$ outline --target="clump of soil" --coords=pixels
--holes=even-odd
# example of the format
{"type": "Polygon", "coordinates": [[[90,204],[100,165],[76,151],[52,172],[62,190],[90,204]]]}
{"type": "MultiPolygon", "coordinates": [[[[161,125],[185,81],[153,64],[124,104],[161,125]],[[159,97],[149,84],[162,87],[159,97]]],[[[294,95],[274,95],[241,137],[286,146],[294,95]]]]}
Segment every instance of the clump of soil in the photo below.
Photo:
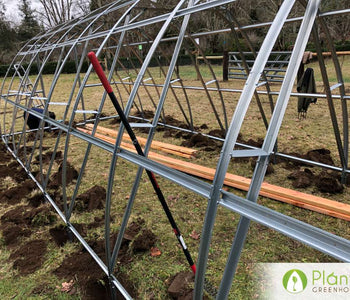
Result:
{"type": "Polygon", "coordinates": [[[104,208],[104,205],[106,196],[106,192],[105,188],[101,186],[96,185],[94,186],[84,193],[79,195],[76,199],[76,206],[77,210],[82,211],[91,211],[96,209],[100,209],[104,208]]]}
{"type": "Polygon", "coordinates": [[[342,192],[344,188],[340,181],[340,177],[332,172],[327,172],[323,171],[317,175],[313,173],[310,169],[306,168],[303,170],[299,170],[289,174],[287,178],[293,180],[292,187],[299,188],[305,188],[315,184],[319,191],[325,193],[329,193],[333,194],[342,192]]]}
{"type": "MultiPolygon", "coordinates": [[[[65,281],[69,281],[72,279],[76,279],[83,295],[83,299],[110,299],[110,288],[108,279],[87,251],[83,249],[65,258],[60,267],[55,270],[54,274],[65,281]]],[[[133,252],[147,251],[153,246],[156,239],[154,234],[150,230],[146,228],[145,220],[138,218],[127,227],[118,257],[118,265],[130,263],[133,252]]],[[[50,230],[50,234],[58,245],[62,245],[68,241],[68,234],[65,226],[61,225],[50,230]]],[[[134,287],[125,274],[117,273],[117,278],[126,289],[131,296],[135,298],[136,292],[134,287]]],[[[88,243],[101,258],[105,257],[105,251],[104,240],[94,240],[88,243]]],[[[86,227],[81,224],[75,224],[74,226],[79,232],[78,225],[82,226],[82,232],[86,227]]],[[[116,238],[116,234],[111,237],[111,244],[114,245],[116,238]]],[[[95,218],[96,223],[101,225],[101,218],[95,218]]],[[[117,299],[123,299],[121,295],[117,295],[117,299]]]]}
{"type": "Polygon", "coordinates": [[[245,141],[245,144],[258,148],[261,148],[263,144],[264,140],[262,138],[258,138],[256,141],[252,139],[247,139],[249,140],[245,141]]]}
{"type": "Polygon", "coordinates": [[[131,241],[132,248],[134,252],[137,252],[150,250],[151,247],[155,245],[156,237],[152,231],[146,228],[145,220],[141,218],[138,218],[138,219],[132,222],[128,227],[125,232],[124,237],[126,240],[131,241]]]}
{"type": "Polygon", "coordinates": [[[214,151],[218,146],[216,142],[208,137],[203,135],[199,133],[200,134],[191,135],[189,139],[190,140],[184,141],[181,144],[181,146],[192,148],[190,147],[204,147],[204,149],[202,150],[209,151],[214,151]]]}
{"type": "Polygon", "coordinates": [[[226,132],[224,130],[218,129],[213,129],[215,130],[211,130],[208,134],[212,136],[218,137],[224,139],[226,135],[226,132]]]}
{"type": "Polygon", "coordinates": [[[16,181],[18,183],[24,182],[27,178],[28,180],[28,175],[25,170],[21,167],[17,168],[11,175],[12,179],[16,181]]]}
{"type": "MultiPolygon", "coordinates": [[[[59,171],[52,175],[51,181],[48,185],[49,188],[56,189],[62,185],[62,175],[63,163],[61,163],[59,167],[59,171]]],[[[67,185],[73,181],[74,180],[78,178],[78,172],[68,161],[66,164],[66,183],[67,185]]]]}
{"type": "Polygon", "coordinates": [[[23,245],[16,251],[10,255],[10,260],[14,260],[13,267],[19,271],[21,275],[27,275],[33,273],[41,267],[44,261],[45,256],[47,247],[46,241],[42,240],[33,240],[23,245]]]}
{"type": "MultiPolygon", "coordinates": [[[[71,242],[77,240],[75,237],[69,230],[65,225],[61,224],[49,230],[50,235],[53,239],[57,246],[61,247],[69,241],[71,242]]],[[[82,235],[85,235],[86,233],[85,225],[83,224],[73,224],[74,228],[82,235]]]]}
{"type": "MultiPolygon", "coordinates": [[[[270,175],[271,174],[275,172],[273,171],[275,171],[272,163],[270,162],[268,165],[267,169],[266,170],[266,175],[270,175]]],[[[251,166],[254,171],[257,162],[256,159],[252,159],[251,162],[251,166]]]]}
{"type": "MultiPolygon", "coordinates": [[[[192,286],[194,285],[194,275],[192,272],[182,271],[177,274],[168,280],[170,283],[167,291],[168,291],[169,296],[173,299],[180,300],[189,300],[193,299],[193,290],[192,286]]],[[[204,295],[202,300],[209,300],[208,296],[204,295]]],[[[213,294],[213,298],[215,298],[214,296],[213,294]]]]}
{"type": "MultiPolygon", "coordinates": [[[[294,152],[290,153],[285,153],[287,154],[295,157],[313,161],[330,165],[334,165],[333,159],[332,159],[330,150],[323,148],[319,149],[317,149],[308,151],[306,154],[302,154],[294,152]]],[[[279,161],[284,161],[285,163],[285,168],[288,169],[293,169],[297,168],[301,166],[306,166],[308,165],[304,163],[299,161],[290,161],[289,159],[283,158],[279,158],[279,161]]]]}
{"type": "Polygon", "coordinates": [[[293,187],[298,188],[305,188],[311,186],[313,183],[315,178],[313,173],[310,169],[306,168],[303,170],[299,170],[289,174],[287,178],[293,180],[293,184],[292,182],[293,187]]]}
{"type": "Polygon", "coordinates": [[[307,153],[305,156],[305,158],[313,161],[321,163],[330,165],[334,165],[333,159],[331,157],[330,152],[331,154],[330,150],[322,148],[323,149],[317,149],[309,151],[307,153]]]}
{"type": "Polygon", "coordinates": [[[45,203],[46,201],[46,200],[43,194],[41,193],[39,193],[27,199],[29,205],[36,208],[40,206],[40,205],[45,203]]]}
{"type": "Polygon", "coordinates": [[[2,226],[1,227],[3,239],[6,246],[14,246],[17,242],[19,238],[23,237],[27,237],[31,235],[31,230],[28,228],[18,225],[9,223],[2,226]]]}
{"type": "MultiPolygon", "coordinates": [[[[83,295],[83,299],[111,299],[109,283],[104,273],[88,252],[82,251],[72,254],[64,260],[60,266],[54,272],[55,275],[62,279],[68,281],[76,278],[79,283],[79,286],[83,295]]],[[[133,298],[135,295],[134,289],[130,281],[128,281],[125,275],[120,278],[118,278],[129,293],[133,298]]],[[[119,294],[117,299],[123,299],[120,294],[119,294]]]]}
{"type": "Polygon", "coordinates": [[[6,165],[0,165],[0,178],[4,178],[8,176],[10,176],[9,171],[9,167],[6,165]]]}
{"type": "Polygon", "coordinates": [[[35,182],[30,179],[29,179],[25,181],[24,180],[23,184],[17,186],[9,189],[5,191],[0,192],[0,203],[16,204],[20,202],[21,200],[22,199],[32,192],[36,187],[36,186],[35,182]]]}
{"type": "Polygon", "coordinates": [[[335,194],[336,193],[340,193],[342,192],[344,188],[343,186],[337,178],[326,172],[322,172],[319,176],[316,181],[316,185],[318,189],[322,192],[335,194]]]}
{"type": "MultiPolygon", "coordinates": [[[[54,151],[49,151],[49,152],[42,154],[42,163],[45,164],[49,163],[51,159],[53,152],[54,151]]],[[[55,160],[58,161],[61,159],[62,159],[62,153],[61,151],[57,151],[55,156],[55,160]]],[[[40,155],[37,155],[35,158],[34,164],[38,164],[40,160],[40,155]]]]}
{"type": "Polygon", "coordinates": [[[184,299],[184,297],[190,294],[192,294],[192,290],[194,290],[189,286],[194,283],[194,274],[191,272],[183,271],[173,276],[175,277],[171,279],[171,282],[168,288],[168,295],[174,299],[184,299]]]}
{"type": "Polygon", "coordinates": [[[12,223],[18,225],[36,225],[38,226],[43,225],[47,225],[51,224],[56,221],[57,217],[50,209],[50,205],[46,205],[33,209],[33,207],[29,206],[22,205],[15,208],[6,212],[1,218],[1,223],[12,223]]]}

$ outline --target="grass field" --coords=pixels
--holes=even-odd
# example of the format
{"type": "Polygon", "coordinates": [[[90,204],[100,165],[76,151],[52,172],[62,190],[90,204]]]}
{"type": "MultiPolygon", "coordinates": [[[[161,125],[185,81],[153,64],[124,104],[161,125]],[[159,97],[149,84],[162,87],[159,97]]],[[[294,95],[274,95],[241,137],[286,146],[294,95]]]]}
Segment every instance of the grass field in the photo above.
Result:
{"type": "MultiPolygon", "coordinates": [[[[18,244],[6,248],[4,238],[0,238],[0,295],[2,299],[85,299],[76,278],[58,278],[53,272],[62,264],[63,260],[80,247],[78,243],[67,243],[61,247],[57,247],[50,237],[49,230],[63,222],[57,221],[34,227],[31,236],[19,238],[18,244]],[[13,262],[10,257],[20,246],[29,241],[42,238],[48,241],[47,248],[41,268],[30,274],[24,275],[13,269],[13,262]],[[71,294],[62,291],[62,283],[74,279],[75,289],[71,294]]],[[[127,264],[119,264],[116,269],[116,273],[132,282],[138,299],[168,299],[167,286],[170,278],[181,271],[188,270],[187,264],[149,182],[144,174],[142,178],[133,209],[131,220],[144,219],[147,227],[154,233],[157,238],[155,246],[161,251],[161,256],[152,256],[147,252],[133,253],[131,261],[127,264]]],[[[252,223],[230,294],[230,299],[258,299],[254,267],[257,262],[335,262],[335,259],[310,248],[260,224],[252,223]]],[[[316,105],[311,105],[306,119],[298,120],[296,111],[297,99],[291,98],[279,136],[279,151],[283,153],[297,153],[304,154],[310,150],[324,148],[329,149],[336,166],[340,166],[326,100],[320,98],[316,105]]],[[[207,200],[160,177],[159,183],[182,232],[189,249],[196,260],[207,200]]],[[[209,257],[207,276],[214,285],[219,285],[239,219],[238,215],[219,207],[209,257]]],[[[349,239],[350,233],[348,222],[259,196],[259,203],[282,213],[349,239]]],[[[134,164],[120,159],[117,163],[111,211],[112,220],[111,229],[112,233],[117,233],[137,170],[134,164]]],[[[101,155],[101,150],[93,145],[79,192],[83,192],[95,184],[106,187],[112,155],[101,155]]],[[[218,129],[218,125],[212,113],[207,113],[209,105],[203,92],[190,90],[187,95],[191,104],[193,117],[196,127],[205,124],[209,127],[201,132],[206,133],[214,129],[218,129]]],[[[245,119],[241,133],[244,140],[264,138],[265,130],[257,105],[253,102],[245,119]]],[[[88,143],[72,136],[67,160],[77,169],[81,167],[88,143]]],[[[292,189],[292,182],[286,178],[292,171],[278,164],[274,166],[275,172],[265,178],[266,182],[292,189]]],[[[205,166],[215,168],[220,154],[220,147],[210,152],[198,148],[199,156],[190,162],[205,166]]],[[[55,101],[64,101],[70,92],[73,75],[62,74],[53,95],[55,101]]],[[[104,218],[104,209],[88,212],[74,211],[70,222],[80,224],[91,224],[97,217],[104,218]]],[[[349,204],[349,186],[341,194],[325,194],[317,190],[315,185],[301,191],[349,204]]],[[[231,162],[228,172],[247,177],[251,177],[253,170],[250,162],[231,162]]],[[[96,110],[103,89],[92,89],[84,91],[86,109],[96,110]]],[[[185,86],[201,86],[192,69],[181,65],[179,72],[185,86]]],[[[177,106],[173,95],[169,93],[165,105],[164,114],[182,120],[183,118],[177,106]]],[[[229,122],[239,97],[239,93],[223,93],[229,122]]],[[[86,240],[103,241],[104,230],[102,225],[81,233],[86,240]]],[[[344,56],[340,59],[347,92],[350,88],[350,59],[344,56]]],[[[221,66],[213,66],[222,88],[233,89],[241,89],[243,82],[221,82],[221,66]]],[[[164,137],[164,131],[158,131],[153,139],[179,145],[184,141],[180,138],[164,137]]],[[[139,95],[143,102],[143,108],[147,110],[154,109],[145,89],[141,89],[139,95]]],[[[18,184],[10,177],[5,177],[1,184],[1,190],[4,191],[18,184]]],[[[50,148],[56,142],[56,137],[46,133],[42,146],[50,148]]],[[[315,68],[318,92],[322,93],[323,87],[316,62],[309,66],[315,68]]],[[[25,198],[17,205],[3,205],[0,209],[0,214],[4,215],[8,210],[27,203],[25,198]]],[[[331,62],[327,60],[327,66],[330,81],[334,84],[336,80],[331,62]]],[[[150,70],[157,83],[165,79],[159,70],[155,68],[150,70]]],[[[223,114],[217,93],[211,92],[221,118],[223,114]]],[[[112,105],[106,101],[103,112],[109,116],[113,110],[112,105]]],[[[269,111],[269,103],[266,96],[260,96],[265,111],[269,111]]],[[[57,106],[55,112],[59,120],[64,115],[64,108],[57,106]]],[[[211,80],[210,72],[202,66],[203,76],[206,81],[211,80]]],[[[335,99],[335,107],[340,117],[341,102],[335,99]]],[[[245,193],[227,186],[227,190],[238,195],[245,193]]],[[[67,189],[67,194],[72,195],[74,188],[74,181],[67,189]]],[[[98,83],[97,77],[92,75],[88,83],[98,83]]],[[[59,149],[64,150],[65,136],[60,141],[59,149]]],[[[103,126],[117,129],[116,125],[106,122],[103,126]]],[[[44,80],[49,85],[53,76],[45,76],[44,80]]],[[[121,79],[127,75],[135,79],[135,74],[120,74],[121,79]]],[[[315,167],[311,169],[315,174],[322,171],[315,167]]],[[[278,90],[279,85],[273,85],[272,90],[278,90]]],[[[126,92],[121,89],[120,93],[126,97],[126,92]]],[[[54,164],[54,171],[58,170],[58,165],[54,164]]],[[[5,120],[10,125],[11,118],[5,120]]]]}

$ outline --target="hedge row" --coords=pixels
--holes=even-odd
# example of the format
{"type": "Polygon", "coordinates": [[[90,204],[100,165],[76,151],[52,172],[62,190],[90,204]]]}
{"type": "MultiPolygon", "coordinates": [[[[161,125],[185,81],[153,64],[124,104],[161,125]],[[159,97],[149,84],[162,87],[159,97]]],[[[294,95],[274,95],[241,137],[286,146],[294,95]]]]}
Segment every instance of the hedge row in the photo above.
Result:
{"type": "MultiPolygon", "coordinates": [[[[142,64],[136,57],[127,58],[123,57],[119,59],[124,67],[129,69],[134,67],[136,68],[140,68],[142,64]]],[[[69,61],[65,63],[63,68],[62,73],[70,74],[74,74],[77,70],[75,61],[69,61]]],[[[57,62],[48,62],[44,65],[43,74],[54,74],[57,67],[57,62]]],[[[161,65],[167,65],[168,63],[167,59],[163,57],[152,58],[150,65],[152,67],[159,66],[159,61],[161,65]]],[[[178,57],[178,65],[187,65],[192,63],[190,56],[186,55],[183,55],[178,57]]],[[[6,73],[10,66],[8,65],[0,65],[0,77],[5,77],[6,73]]],[[[30,75],[38,74],[38,67],[36,63],[31,65],[30,71],[30,75]]],[[[86,72],[89,65],[86,60],[83,64],[81,72],[86,72]]],[[[9,72],[9,76],[13,76],[14,71],[13,67],[9,72]]],[[[23,66],[25,70],[28,68],[28,64],[24,64],[23,66]]],[[[108,60],[108,65],[110,66],[112,62],[111,60],[108,60]]],[[[117,68],[122,69],[122,67],[119,63],[117,68]]]]}

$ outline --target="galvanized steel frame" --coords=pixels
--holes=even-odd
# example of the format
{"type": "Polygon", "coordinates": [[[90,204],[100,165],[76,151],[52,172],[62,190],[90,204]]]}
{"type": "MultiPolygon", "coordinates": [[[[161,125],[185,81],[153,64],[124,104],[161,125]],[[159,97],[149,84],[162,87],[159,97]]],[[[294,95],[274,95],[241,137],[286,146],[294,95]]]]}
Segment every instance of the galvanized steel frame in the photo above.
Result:
{"type": "MultiPolygon", "coordinates": [[[[118,281],[113,273],[124,233],[131,213],[143,170],[146,169],[209,200],[202,230],[195,285],[195,299],[202,299],[208,255],[218,205],[241,215],[240,220],[216,299],[224,299],[228,296],[250,222],[255,221],[330,255],[342,261],[350,262],[350,241],[277,212],[256,203],[267,165],[272,154],[278,155],[296,160],[301,160],[281,153],[274,153],[274,147],[289,98],[302,95],[291,91],[301,58],[310,34],[314,34],[326,94],[311,95],[328,101],[330,113],[341,163],[341,167],[329,166],[305,160],[301,161],[343,172],[343,178],[350,173],[348,166],[349,147],[348,132],[348,111],[347,102],[350,97],[346,95],[340,65],[323,17],[350,13],[349,9],[333,12],[320,13],[319,8],[321,0],[298,1],[305,6],[305,13],[302,17],[287,19],[297,0],[285,0],[273,22],[248,26],[238,26],[233,21],[229,27],[209,32],[190,34],[188,26],[191,15],[202,11],[220,9],[236,0],[216,0],[208,1],[182,0],[168,13],[142,19],[145,9],[138,8],[139,0],[120,0],[112,3],[85,17],[71,21],[34,38],[22,48],[12,62],[12,66],[27,63],[27,68],[21,79],[22,83],[17,90],[10,90],[16,80],[16,71],[12,77],[10,68],[5,77],[10,87],[6,92],[4,79],[1,88],[1,103],[3,111],[3,121],[1,125],[1,136],[8,149],[36,184],[70,230],[79,240],[110,279],[112,286],[120,291],[127,299],[132,298],[118,281]],[[213,106],[209,92],[217,92],[222,102],[222,93],[239,93],[240,98],[230,124],[226,123],[228,118],[224,103],[222,116],[215,114],[220,128],[227,132],[217,166],[214,181],[209,183],[166,167],[147,158],[139,156],[121,148],[120,145],[124,128],[121,124],[115,146],[94,137],[99,122],[105,119],[101,115],[106,99],[106,92],[102,96],[97,110],[90,110],[85,107],[83,91],[95,85],[87,84],[92,70],[91,65],[82,79],[81,72],[87,51],[95,46],[98,41],[97,57],[106,51],[114,51],[108,79],[115,85],[132,86],[125,107],[125,114],[129,115],[141,86],[160,88],[154,116],[153,121],[143,120],[150,127],[144,154],[149,151],[156,127],[162,125],[169,128],[184,129],[164,124],[160,121],[168,91],[182,90],[186,96],[186,90],[201,90],[206,92],[209,103],[213,106]],[[199,36],[241,31],[265,26],[270,27],[243,90],[222,88],[215,76],[213,82],[206,83],[201,79],[202,86],[188,86],[175,84],[182,78],[171,80],[184,39],[192,41],[199,36]],[[112,155],[108,176],[105,215],[105,225],[106,265],[72,225],[70,220],[86,166],[90,158],[92,145],[112,155]],[[293,52],[279,92],[272,92],[266,82],[266,91],[257,90],[265,66],[275,41],[286,22],[302,22],[293,52]],[[161,29],[154,39],[140,42],[151,45],[134,82],[117,81],[113,80],[121,50],[136,45],[125,43],[125,36],[128,31],[160,23],[161,29]],[[266,124],[267,130],[263,146],[259,150],[236,142],[245,115],[253,96],[262,95],[277,96],[270,123],[266,124]],[[112,247],[110,239],[110,214],[117,159],[123,159],[137,166],[137,170],[116,243],[112,247]],[[245,146],[246,150],[240,150],[239,156],[256,156],[258,160],[247,196],[243,198],[222,189],[225,175],[230,161],[238,152],[233,150],[235,145],[245,146]],[[175,49],[163,84],[145,83],[144,76],[157,48],[161,42],[176,41],[175,49]],[[72,197],[67,200],[66,179],[67,160],[72,137],[85,141],[87,145],[77,181],[72,197]],[[60,209],[46,190],[59,144],[65,133],[62,181],[64,211],[60,209]],[[75,62],[77,71],[69,97],[63,102],[52,102],[52,96],[65,64],[71,56],[75,62]],[[31,152],[26,146],[28,131],[24,119],[21,132],[15,130],[18,118],[38,101],[44,105],[44,113],[29,112],[40,119],[40,130],[35,131],[34,145],[31,152]],[[326,34],[337,76],[338,85],[330,87],[315,26],[317,20],[326,34]],[[45,176],[42,159],[43,129],[46,124],[58,131],[50,163],[45,176]],[[73,124],[78,113],[83,113],[83,123],[90,122],[86,118],[86,114],[95,113],[92,136],[74,129],[73,124]],[[50,89],[46,92],[43,76],[44,67],[57,52],[57,66],[50,89]],[[110,13],[120,11],[122,15],[112,27],[104,30],[102,18],[110,13]],[[48,115],[49,107],[56,105],[66,106],[62,120],[53,120],[48,115]],[[37,143],[40,153],[39,159],[40,181],[32,173],[32,162],[37,143]],[[39,71],[30,91],[25,90],[31,68],[36,61],[39,71]],[[342,133],[339,128],[333,101],[338,98],[342,104],[342,133]],[[171,38],[163,36],[170,26],[178,27],[178,36],[171,38]],[[112,37],[118,41],[116,47],[106,47],[112,37]],[[181,24],[172,24],[175,19],[180,20],[181,24]],[[24,150],[24,159],[18,154],[24,150]],[[13,123],[7,124],[10,115],[13,123]],[[331,93],[339,88],[339,94],[331,93]],[[215,82],[216,87],[207,87],[215,82]]],[[[188,117],[178,100],[179,107],[185,118],[191,126],[189,132],[195,133],[190,106],[188,117]]],[[[201,51],[199,45],[193,44],[201,51]]]]}

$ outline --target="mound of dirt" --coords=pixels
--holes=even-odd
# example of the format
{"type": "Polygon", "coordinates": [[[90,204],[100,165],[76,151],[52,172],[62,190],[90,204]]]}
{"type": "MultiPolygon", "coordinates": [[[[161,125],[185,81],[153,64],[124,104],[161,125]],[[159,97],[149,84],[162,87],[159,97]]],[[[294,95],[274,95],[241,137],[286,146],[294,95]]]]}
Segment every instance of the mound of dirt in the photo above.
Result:
{"type": "Polygon", "coordinates": [[[319,176],[316,180],[316,185],[318,189],[322,192],[336,194],[334,193],[339,193],[343,192],[344,188],[344,187],[338,179],[330,174],[326,172],[321,172],[319,176]]]}
{"type": "Polygon", "coordinates": [[[181,142],[181,146],[192,148],[190,147],[202,147],[204,151],[214,151],[218,146],[216,142],[208,137],[203,135],[199,133],[200,134],[190,135],[190,136],[189,140],[181,142]]]}
{"type": "Polygon", "coordinates": [[[10,223],[1,226],[2,235],[5,245],[9,247],[15,246],[19,238],[23,237],[27,237],[31,235],[32,232],[29,228],[14,224],[10,223]]]}
{"type": "MultiPolygon", "coordinates": [[[[266,175],[270,175],[271,174],[275,172],[273,171],[275,171],[272,163],[270,162],[268,165],[267,169],[266,170],[266,175]]],[[[252,159],[254,160],[251,160],[251,166],[254,171],[257,162],[256,159],[252,159]]]]}
{"type": "Polygon", "coordinates": [[[15,204],[19,203],[22,199],[32,192],[36,187],[36,186],[35,182],[30,179],[29,179],[25,181],[24,180],[23,184],[17,186],[4,191],[0,192],[0,203],[15,204]]]}
{"type": "Polygon", "coordinates": [[[27,199],[29,205],[35,208],[39,207],[40,205],[45,203],[46,201],[46,200],[43,194],[39,193],[41,194],[36,194],[33,196],[27,199]]]}
{"type": "Polygon", "coordinates": [[[223,130],[219,129],[215,129],[210,131],[209,132],[208,134],[212,136],[218,137],[224,139],[226,135],[226,132],[223,130]]]}
{"type": "Polygon", "coordinates": [[[287,178],[293,180],[293,184],[292,182],[293,187],[298,188],[305,188],[311,186],[315,180],[314,175],[310,169],[306,168],[303,170],[299,170],[292,173],[287,176],[287,178]]]}
{"type": "MultiPolygon", "coordinates": [[[[82,250],[72,254],[63,261],[59,268],[54,271],[54,274],[67,282],[73,279],[77,281],[83,295],[83,299],[111,299],[109,282],[106,276],[88,252],[84,248],[82,250]]],[[[145,220],[139,217],[127,227],[118,257],[118,265],[128,264],[132,259],[132,252],[148,251],[153,246],[156,239],[154,234],[150,230],[146,228],[145,220]]],[[[58,245],[63,245],[68,239],[67,231],[65,226],[61,225],[50,230],[50,234],[58,245]]],[[[125,274],[117,272],[117,278],[133,298],[136,294],[136,290],[125,274]]],[[[103,259],[105,258],[105,244],[104,240],[93,240],[88,242],[91,248],[103,259]]],[[[89,225],[75,224],[74,227],[80,232],[89,227],[89,225]],[[82,225],[81,230],[77,227],[82,225]]],[[[94,223],[99,225],[103,224],[100,218],[96,218],[94,223]]],[[[111,244],[114,245],[116,240],[116,233],[111,238],[111,244]]],[[[123,299],[123,297],[117,291],[117,299],[123,299]]]]}
{"type": "Polygon", "coordinates": [[[4,178],[8,176],[10,176],[9,171],[9,167],[5,164],[1,165],[0,166],[0,178],[4,178]]]}
{"type": "Polygon", "coordinates": [[[24,181],[28,179],[28,175],[25,170],[21,167],[17,168],[11,175],[12,179],[16,181],[18,183],[24,182],[24,181]]]}
{"type": "MultiPolygon", "coordinates": [[[[68,241],[72,242],[73,241],[78,241],[75,237],[69,230],[65,225],[61,224],[49,230],[50,235],[53,239],[57,246],[60,247],[67,243],[68,241]]],[[[74,227],[83,237],[86,233],[86,228],[84,224],[73,224],[74,227]]]]}
{"type": "Polygon", "coordinates": [[[317,149],[309,151],[307,153],[305,156],[305,158],[313,161],[321,163],[330,165],[334,165],[333,159],[331,157],[330,152],[331,154],[330,150],[322,148],[323,149],[317,149]]]}
{"type": "MultiPolygon", "coordinates": [[[[51,159],[53,152],[54,151],[49,151],[49,152],[42,154],[42,163],[45,164],[49,163],[51,159]]],[[[62,159],[62,153],[61,151],[57,151],[55,156],[55,160],[58,161],[62,159]]],[[[39,164],[40,159],[40,155],[38,155],[35,157],[35,161],[32,162],[35,164],[39,164]]]]}
{"type": "Polygon", "coordinates": [[[124,237],[126,240],[131,241],[132,249],[134,252],[147,251],[154,245],[156,241],[156,237],[153,232],[146,227],[145,220],[141,218],[138,218],[130,224],[127,228],[125,232],[124,237]]]}
{"type": "Polygon", "coordinates": [[[104,207],[105,200],[106,196],[106,192],[105,188],[101,186],[95,185],[87,191],[85,193],[81,194],[76,198],[76,202],[75,202],[77,210],[82,211],[91,211],[97,209],[103,209],[104,207]]]}
{"type": "Polygon", "coordinates": [[[17,269],[20,273],[20,275],[27,275],[33,273],[41,267],[44,261],[45,256],[47,247],[46,241],[42,240],[33,240],[23,245],[16,251],[10,255],[10,259],[14,261],[13,268],[17,269]]]}
{"type": "MultiPolygon", "coordinates": [[[[171,278],[169,280],[170,283],[167,291],[169,295],[172,299],[181,300],[189,300],[193,299],[193,288],[190,286],[193,286],[194,282],[194,275],[192,272],[182,271],[177,274],[171,278]]],[[[205,295],[204,294],[203,299],[204,300],[208,300],[209,298],[205,295]]]]}
{"type": "Polygon", "coordinates": [[[178,298],[184,299],[183,297],[191,293],[193,289],[189,286],[194,283],[194,274],[191,272],[184,271],[175,275],[173,279],[171,279],[171,282],[168,288],[168,294],[174,299],[180,299],[178,298]]]}
{"type": "Polygon", "coordinates": [[[8,223],[12,223],[18,225],[36,225],[38,226],[51,224],[56,221],[57,217],[51,210],[50,205],[46,205],[33,209],[33,207],[29,206],[22,205],[8,211],[1,217],[1,221],[3,224],[8,223]]]}
{"type": "Polygon", "coordinates": [[[299,188],[305,188],[315,184],[319,191],[325,193],[329,193],[334,194],[343,192],[344,187],[341,183],[339,174],[332,172],[321,171],[318,175],[313,173],[310,169],[306,168],[303,170],[299,170],[289,174],[287,178],[293,180],[292,187],[299,188]]]}
{"type": "MultiPolygon", "coordinates": [[[[49,184],[48,183],[48,188],[56,189],[62,185],[62,177],[63,163],[61,163],[59,167],[59,171],[54,174],[53,175],[49,184]]],[[[67,161],[66,168],[66,183],[67,185],[73,181],[74,180],[78,178],[78,171],[68,162],[67,161]]]]}
{"type": "MultiPolygon", "coordinates": [[[[83,295],[83,299],[111,299],[109,283],[108,279],[104,273],[88,252],[82,251],[72,254],[64,260],[60,266],[53,272],[56,276],[67,281],[77,279],[83,295]]],[[[136,294],[133,287],[127,279],[125,275],[119,279],[132,297],[136,294]]],[[[121,296],[118,291],[117,299],[123,299],[122,294],[121,296]]]]}

